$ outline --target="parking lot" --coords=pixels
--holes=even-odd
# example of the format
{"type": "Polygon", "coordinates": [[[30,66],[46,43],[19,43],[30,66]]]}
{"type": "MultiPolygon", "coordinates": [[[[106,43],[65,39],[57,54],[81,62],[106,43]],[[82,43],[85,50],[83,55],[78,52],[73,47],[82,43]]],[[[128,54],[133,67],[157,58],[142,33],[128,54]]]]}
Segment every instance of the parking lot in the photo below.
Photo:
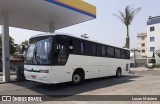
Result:
{"type": "MultiPolygon", "coordinates": [[[[159,95],[160,93],[160,70],[150,70],[140,69],[142,70],[136,69],[132,69],[132,73],[128,75],[118,78],[110,77],[97,79],[89,80],[85,81],[82,85],[77,86],[73,86],[69,83],[60,84],[54,85],[47,85],[45,84],[28,81],[20,82],[8,83],[0,84],[0,95],[49,95],[98,95],[159,95]]],[[[106,102],[84,101],[81,101],[82,104],[88,104],[93,103],[97,104],[97,103],[101,104],[102,103],[106,104],[106,102]]],[[[159,102],[137,102],[135,103],[144,104],[151,104],[151,103],[155,104],[159,104],[159,102]]],[[[70,104],[71,103],[75,104],[80,102],[74,101],[69,101],[64,103],[66,104],[66,103],[70,104]]],[[[65,102],[64,101],[54,101],[52,103],[60,104],[65,102]]],[[[45,104],[49,104],[52,102],[34,102],[35,104],[40,103],[45,104]]],[[[135,102],[125,102],[121,101],[120,104],[126,104],[130,103],[131,104],[135,102]]],[[[117,104],[117,102],[107,102],[108,103],[113,104],[117,104]]],[[[7,104],[9,104],[8,101],[7,104]]],[[[9,102],[12,103],[14,102],[9,102]]]]}

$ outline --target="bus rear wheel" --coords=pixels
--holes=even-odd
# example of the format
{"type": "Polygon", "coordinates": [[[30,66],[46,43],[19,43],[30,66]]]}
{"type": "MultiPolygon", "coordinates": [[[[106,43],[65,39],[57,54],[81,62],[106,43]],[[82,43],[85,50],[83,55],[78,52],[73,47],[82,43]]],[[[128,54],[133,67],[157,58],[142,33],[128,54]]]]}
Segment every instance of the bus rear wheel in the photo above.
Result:
{"type": "Polygon", "coordinates": [[[116,72],[116,76],[118,79],[121,75],[121,69],[119,67],[116,72]]]}
{"type": "Polygon", "coordinates": [[[84,73],[79,72],[75,72],[72,77],[72,81],[73,85],[78,85],[83,82],[84,79],[83,74],[84,73]]]}

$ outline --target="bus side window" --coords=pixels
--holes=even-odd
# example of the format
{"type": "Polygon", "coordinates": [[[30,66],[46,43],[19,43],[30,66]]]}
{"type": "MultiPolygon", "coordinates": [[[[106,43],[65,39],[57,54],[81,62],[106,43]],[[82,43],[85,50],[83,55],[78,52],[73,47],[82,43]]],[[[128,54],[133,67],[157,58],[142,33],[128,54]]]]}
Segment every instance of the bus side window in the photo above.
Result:
{"type": "Polygon", "coordinates": [[[80,49],[82,50],[80,50],[81,54],[84,54],[84,42],[81,41],[80,45],[80,49]]]}
{"type": "Polygon", "coordinates": [[[97,45],[97,56],[102,56],[102,46],[98,44],[97,45]]]}
{"type": "Polygon", "coordinates": [[[73,42],[71,38],[69,41],[69,52],[72,53],[73,53],[73,49],[74,51],[73,46],[73,42]]]}
{"type": "Polygon", "coordinates": [[[92,47],[92,51],[93,55],[97,55],[97,45],[93,43],[92,47]]]}
{"type": "Polygon", "coordinates": [[[115,49],[115,58],[121,58],[121,56],[120,49],[116,48],[115,49]]]}
{"type": "MultiPolygon", "coordinates": [[[[106,47],[104,46],[102,46],[102,56],[105,56],[106,54],[106,47]]],[[[109,54],[109,53],[108,52],[108,54],[109,54]]]]}
{"type": "Polygon", "coordinates": [[[127,51],[125,49],[125,59],[127,59],[127,51]]]}
{"type": "Polygon", "coordinates": [[[126,55],[126,51],[121,49],[121,57],[122,59],[126,59],[127,53],[126,55]]]}
{"type": "Polygon", "coordinates": [[[130,59],[130,51],[127,51],[127,59],[130,59]]]}
{"type": "Polygon", "coordinates": [[[87,55],[92,56],[93,54],[92,47],[92,43],[88,41],[85,41],[85,55],[87,55]]]}
{"type": "Polygon", "coordinates": [[[78,39],[74,38],[73,37],[73,41],[72,39],[74,49],[73,50],[73,54],[80,54],[80,41],[78,39]]]}
{"type": "Polygon", "coordinates": [[[114,57],[115,55],[114,48],[109,46],[107,46],[107,56],[110,57],[114,57]]]}

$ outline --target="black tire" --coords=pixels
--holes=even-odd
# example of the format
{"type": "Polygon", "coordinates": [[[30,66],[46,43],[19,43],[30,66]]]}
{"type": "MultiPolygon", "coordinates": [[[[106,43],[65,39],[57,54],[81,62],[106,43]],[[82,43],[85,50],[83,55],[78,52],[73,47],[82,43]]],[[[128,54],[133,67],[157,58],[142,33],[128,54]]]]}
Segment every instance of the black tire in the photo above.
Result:
{"type": "Polygon", "coordinates": [[[117,78],[121,77],[121,69],[118,68],[116,72],[116,76],[117,78]]]}
{"type": "Polygon", "coordinates": [[[72,77],[72,84],[74,85],[78,85],[82,83],[84,79],[83,75],[84,77],[83,73],[79,72],[75,72],[72,77]]]}

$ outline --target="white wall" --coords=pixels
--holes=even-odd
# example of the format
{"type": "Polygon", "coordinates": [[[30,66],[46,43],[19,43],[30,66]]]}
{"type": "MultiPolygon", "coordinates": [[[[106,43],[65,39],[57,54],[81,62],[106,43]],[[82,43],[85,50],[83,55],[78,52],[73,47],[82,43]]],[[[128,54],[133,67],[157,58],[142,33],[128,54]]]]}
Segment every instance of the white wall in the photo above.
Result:
{"type": "Polygon", "coordinates": [[[139,35],[138,33],[137,40],[137,46],[138,50],[140,50],[142,56],[147,56],[147,33],[140,33],[139,35]],[[145,53],[142,53],[142,50],[145,50],[145,53]],[[143,46],[142,48],[142,44],[145,44],[144,48],[143,46]],[[142,36],[144,38],[144,40],[142,40],[142,36]],[[141,36],[139,36],[140,34],[141,36]]]}
{"type": "Polygon", "coordinates": [[[148,25],[147,28],[147,55],[148,57],[152,57],[153,53],[154,52],[150,52],[150,47],[155,47],[155,50],[159,50],[160,48],[160,23],[158,24],[148,25]],[[155,41],[154,42],[150,42],[150,37],[155,37],[155,41]],[[150,27],[153,27],[154,25],[155,31],[151,31],[150,33],[150,27]]]}

